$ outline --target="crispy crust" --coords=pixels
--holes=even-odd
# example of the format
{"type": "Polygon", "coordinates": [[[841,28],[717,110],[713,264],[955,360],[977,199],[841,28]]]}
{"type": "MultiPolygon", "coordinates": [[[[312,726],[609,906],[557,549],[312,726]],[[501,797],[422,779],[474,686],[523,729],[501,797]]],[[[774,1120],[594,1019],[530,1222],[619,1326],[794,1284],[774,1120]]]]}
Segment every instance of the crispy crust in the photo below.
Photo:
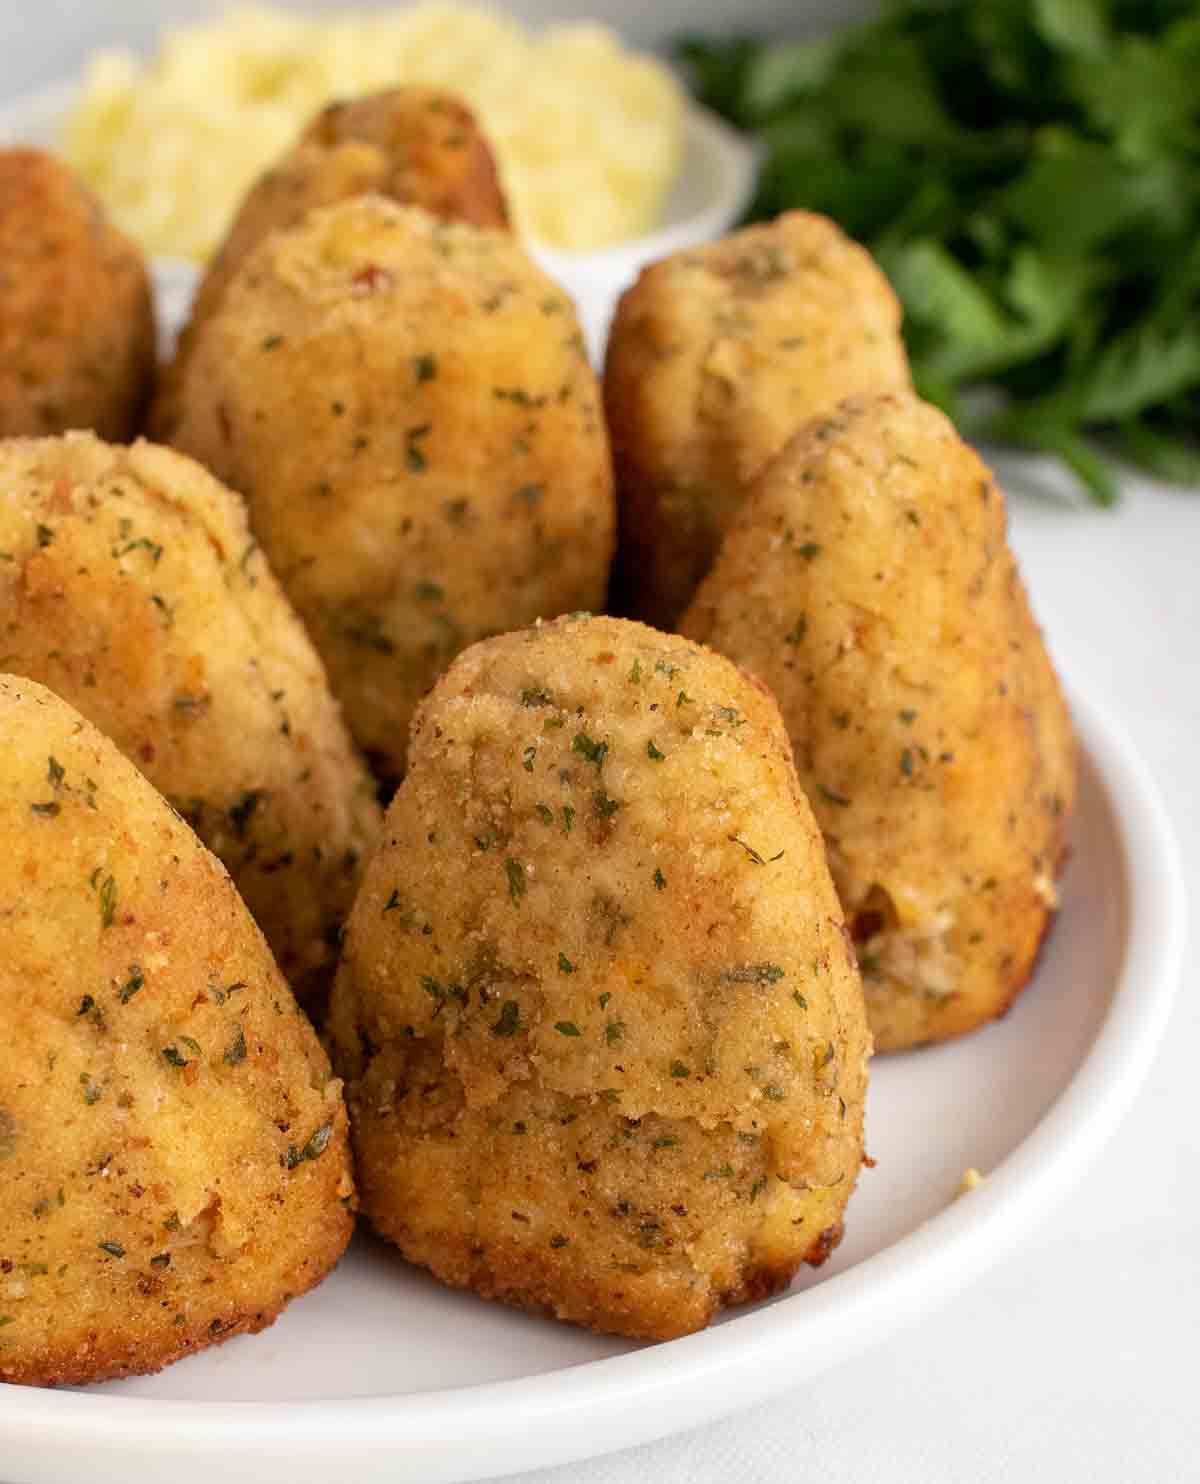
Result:
{"type": "Polygon", "coordinates": [[[799,787],[775,704],[765,688],[704,648],[621,620],[574,618],[478,644],[461,656],[417,712],[409,773],[393,803],[349,925],[329,1025],[349,1093],[364,1209],[377,1230],[447,1283],[601,1330],[660,1340],[702,1327],[721,1306],[778,1291],[803,1261],[820,1262],[829,1251],[862,1161],[861,1120],[869,1042],[856,970],[810,812],[799,787]]]}
{"type": "Polygon", "coordinates": [[[93,428],[110,439],[123,440],[134,434],[151,388],[155,364],[155,331],[150,286],[143,260],[134,245],[110,225],[98,200],[64,167],[45,153],[29,149],[0,150],[0,437],[51,434],[71,428],[93,428]]]}
{"type": "Polygon", "coordinates": [[[895,1049],[961,1035],[1003,1012],[1028,979],[1056,899],[1054,885],[1075,788],[1074,742],[1065,704],[1006,541],[1004,501],[989,472],[941,414],[908,394],[850,399],[800,432],[758,479],[680,627],[759,673],[778,696],[802,780],[825,836],[831,868],[859,951],[868,1011],[878,1049],[895,1049]]]}
{"type": "Polygon", "coordinates": [[[251,537],[241,500],[187,457],[143,443],[117,449],[83,433],[57,439],[8,441],[0,450],[0,593],[5,666],[49,686],[101,728],[168,798],[230,870],[286,976],[310,1011],[320,1013],[332,978],[338,932],[353,900],[362,861],[382,822],[370,776],[354,750],[313,647],[251,537]]]}
{"type": "Polygon", "coordinates": [[[34,682],[0,677],[0,899],[7,929],[0,987],[0,1380],[32,1384],[78,1383],[157,1369],[189,1351],[268,1324],[290,1299],[316,1284],[336,1263],[351,1235],[353,1199],[345,1107],[325,1056],[224,870],[124,757],[77,713],[34,682]]]}
{"type": "Polygon", "coordinates": [[[435,220],[424,212],[369,196],[312,213],[295,231],[276,233],[248,258],[204,328],[190,359],[175,442],[248,497],[251,527],[314,639],[353,734],[384,777],[402,774],[409,723],[417,703],[460,649],[481,637],[564,612],[599,608],[603,600],[616,524],[610,460],[597,383],[570,300],[530,261],[509,234],[435,220]]]}
{"type": "Polygon", "coordinates": [[[173,363],[167,368],[151,421],[153,436],[167,442],[179,415],[184,369],[201,325],[214,313],[242,262],[273,232],[297,227],[309,212],[357,196],[375,193],[399,203],[423,208],[436,217],[501,230],[509,228],[509,214],[492,152],[472,112],[455,97],[434,88],[412,86],[366,95],[352,101],[332,103],[317,114],[288,153],[252,187],[239,208],[226,237],[202,278],[173,363]]]}
{"type": "Polygon", "coordinates": [[[901,309],[885,278],[864,250],[823,217],[792,211],[767,224],[745,228],[714,244],[682,251],[646,269],[618,305],[609,341],[604,390],[615,460],[620,511],[620,538],[613,590],[615,610],[672,629],[712,561],[722,534],[742,500],[746,486],[804,421],[846,396],[862,391],[909,386],[908,365],[899,332],[901,309]]]}

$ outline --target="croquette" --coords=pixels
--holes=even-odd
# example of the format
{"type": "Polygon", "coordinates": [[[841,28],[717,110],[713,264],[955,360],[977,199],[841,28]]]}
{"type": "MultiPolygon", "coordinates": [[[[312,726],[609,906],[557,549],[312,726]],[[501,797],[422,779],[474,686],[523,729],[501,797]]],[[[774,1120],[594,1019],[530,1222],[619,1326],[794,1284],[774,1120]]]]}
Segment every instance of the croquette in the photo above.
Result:
{"type": "Polygon", "coordinates": [[[471,111],[453,95],[429,87],[407,86],[330,104],[314,117],[294,147],[252,187],[241,204],[224,241],[203,275],[175,361],[166,372],[153,419],[153,436],[167,437],[178,413],[179,383],[199,325],[214,311],[242,261],[273,231],[296,227],[310,210],[370,193],[427,210],[436,217],[504,230],[509,227],[509,214],[492,152],[471,111]]]}
{"type": "Polygon", "coordinates": [[[214,308],[243,259],[272,232],[297,226],[310,210],[371,193],[424,209],[436,217],[506,230],[509,217],[493,154],[471,111],[453,95],[429,87],[407,86],[328,105],[311,121],[294,148],[254,185],[242,203],[225,240],[206,271],[196,301],[196,316],[201,319],[214,308]]]}
{"type": "Polygon", "coordinates": [[[401,775],[413,708],[455,655],[476,640],[532,621],[603,605],[615,520],[608,446],[598,390],[572,304],[505,233],[436,221],[423,211],[365,197],[310,214],[297,230],[274,234],[245,261],[188,356],[174,441],[247,497],[252,528],[319,650],[353,733],[385,779],[401,775]]]}
{"type": "Polygon", "coordinates": [[[879,1049],[896,1049],[961,1034],[1003,1013],[1028,978],[1057,901],[1055,881],[1074,792],[1074,751],[1069,714],[1006,540],[1005,501],[988,470],[942,414],[910,394],[854,398],[803,429],[761,476],[724,539],[717,561],[682,620],[681,629],[749,669],[773,689],[791,738],[799,775],[825,837],[830,866],[858,948],[871,1027],[879,1049]]]}
{"type": "Polygon", "coordinates": [[[372,779],[349,738],[316,653],[249,533],[242,502],[186,456],[145,443],[114,448],[85,433],[53,439],[8,441],[0,451],[0,667],[48,685],[100,727],[166,796],[228,868],[299,997],[315,1013],[328,991],[341,923],[352,903],[362,857],[375,838],[381,820],[372,779]]]}
{"type": "Polygon", "coordinates": [[[869,1041],[858,975],[815,823],[799,788],[778,710],[766,689],[702,647],[621,619],[570,617],[477,644],[459,658],[422,705],[414,723],[409,772],[392,804],[349,923],[329,1019],[337,1063],[346,1077],[364,1209],[377,1230],[446,1283],[602,1330],[656,1340],[701,1328],[720,1307],[784,1288],[803,1260],[818,1265],[836,1243],[862,1158],[862,1114],[869,1041]]]}
{"type": "Polygon", "coordinates": [[[0,676],[0,899],[6,928],[0,996],[0,1382],[75,1384],[151,1371],[200,1348],[270,1324],[287,1301],[317,1284],[335,1264],[350,1237],[354,1197],[341,1086],[224,869],[113,744],[54,694],[27,680],[0,676]]]}
{"type": "Polygon", "coordinates": [[[48,435],[74,428],[91,429],[112,440],[126,440],[134,435],[151,389],[155,365],[155,328],[150,286],[144,261],[135,246],[110,224],[97,198],[62,165],[44,152],[24,148],[0,150],[0,437],[48,435]]]}
{"type": "Polygon", "coordinates": [[[715,243],[679,252],[645,270],[619,302],[608,346],[604,392],[612,438],[620,513],[620,540],[613,589],[616,610],[665,628],[673,628],[715,555],[721,536],[751,481],[803,423],[848,395],[909,386],[909,371],[900,333],[900,307],[885,278],[865,251],[825,218],[797,210],[766,224],[745,228],[715,243]]]}

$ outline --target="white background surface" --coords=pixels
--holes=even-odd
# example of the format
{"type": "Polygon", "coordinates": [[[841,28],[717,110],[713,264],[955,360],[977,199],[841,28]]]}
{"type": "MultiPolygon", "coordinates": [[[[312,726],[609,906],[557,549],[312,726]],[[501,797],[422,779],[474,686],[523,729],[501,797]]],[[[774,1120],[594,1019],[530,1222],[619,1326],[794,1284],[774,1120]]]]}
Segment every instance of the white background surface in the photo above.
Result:
{"type": "MultiPolygon", "coordinates": [[[[1200,1108],[1195,1060],[1200,1046],[1200,999],[1187,983],[1150,1083],[1105,1155],[1052,1219],[965,1295],[863,1356],[753,1412],[691,1435],[606,1459],[524,1476],[529,1484],[694,1484],[821,1479],[822,1484],[1041,1484],[1120,1484],[1200,1480],[1200,1361],[1200,1108]]],[[[1172,807],[1194,911],[1200,891],[1200,497],[1129,480],[1122,509],[1111,515],[1028,490],[1028,469],[1013,477],[1008,468],[1014,539],[1053,651],[1074,685],[1116,712],[1156,773],[1172,807]]],[[[90,44],[123,33],[134,39],[178,11],[212,8],[150,0],[45,0],[37,7],[0,0],[0,97],[69,71],[90,44]]],[[[636,20],[642,34],[668,34],[682,24],[786,25],[817,12],[836,15],[858,7],[829,3],[804,6],[758,1],[604,5],[579,8],[636,20]]],[[[527,14],[570,8],[527,4],[512,7],[527,14]]]]}

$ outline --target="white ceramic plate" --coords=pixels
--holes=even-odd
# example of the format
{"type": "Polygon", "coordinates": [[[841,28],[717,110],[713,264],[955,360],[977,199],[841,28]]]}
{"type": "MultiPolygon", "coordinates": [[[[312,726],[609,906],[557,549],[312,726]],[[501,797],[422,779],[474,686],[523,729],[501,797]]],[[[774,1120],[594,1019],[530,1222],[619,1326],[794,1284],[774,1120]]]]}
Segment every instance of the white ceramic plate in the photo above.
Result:
{"type": "Polygon", "coordinates": [[[1181,873],[1168,820],[1146,770],[1109,720],[1076,696],[1083,769],[1063,910],[1033,982],[1008,1018],[956,1044],[875,1060],[868,1110],[868,1142],[878,1168],[865,1171],[848,1213],[848,1237],[824,1270],[800,1277],[787,1295],[726,1317],[705,1333],[654,1347],[638,1347],[535,1319],[445,1289],[365,1237],[322,1288],[294,1304],[272,1329],[186,1360],[160,1375],[76,1392],[0,1387],[0,1475],[10,1484],[125,1484],[136,1475],[184,1484],[254,1484],[285,1477],[293,1484],[411,1479],[427,1484],[480,1478],[611,1451],[707,1421],[793,1386],[948,1300],[1045,1215],[1110,1135],[1146,1074],[1181,973],[1185,915],[1181,873]],[[986,1183],[958,1201],[952,1198],[968,1164],[988,1172],[986,1183]]]}
{"type": "MultiPolygon", "coordinates": [[[[155,1376],[74,1393],[0,1387],[0,1475],[7,1484],[125,1484],[136,1472],[180,1484],[209,1484],[215,1467],[226,1484],[287,1477],[291,1484],[341,1477],[362,1484],[405,1477],[427,1484],[492,1476],[625,1447],[720,1416],[797,1384],[951,1297],[1044,1215],[1111,1133],[1146,1073],[1180,975],[1185,912],[1180,870],[1166,817],[1143,767],[1109,722],[1076,697],[1083,769],[1064,910],[1033,982],[1008,1019],[958,1044],[874,1062],[867,1139],[879,1167],[865,1172],[849,1211],[847,1240],[822,1271],[802,1274],[785,1297],[725,1317],[704,1335],[644,1348],[554,1325],[451,1292],[362,1236],[333,1277],[261,1336],[237,1339],[155,1376]],[[989,1172],[988,1182],[961,1201],[952,1199],[967,1165],[989,1172]]],[[[616,293],[645,261],[720,232],[739,215],[751,184],[751,162],[740,140],[696,110],[689,125],[688,163],[660,233],[602,254],[543,254],[542,259],[576,296],[595,351],[601,346],[616,293]]],[[[0,110],[0,134],[49,144],[70,89],[59,86],[0,110]]],[[[160,259],[155,266],[163,323],[169,330],[183,314],[194,276],[189,266],[160,259]]]]}

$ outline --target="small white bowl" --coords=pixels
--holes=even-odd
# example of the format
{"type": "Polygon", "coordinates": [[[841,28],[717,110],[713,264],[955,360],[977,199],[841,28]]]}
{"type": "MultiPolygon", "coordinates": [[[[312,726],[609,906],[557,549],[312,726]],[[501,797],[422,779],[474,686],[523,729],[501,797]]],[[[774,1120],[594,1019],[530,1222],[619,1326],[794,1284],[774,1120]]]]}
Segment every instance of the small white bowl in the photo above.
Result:
{"type": "MultiPolygon", "coordinates": [[[[683,164],[664,205],[661,225],[654,232],[601,249],[572,252],[531,243],[531,252],[544,269],[570,292],[578,303],[589,348],[597,361],[602,353],[613,308],[620,293],[645,265],[676,251],[719,236],[736,223],[748,205],[755,181],[757,158],[753,144],[708,110],[693,104],[686,109],[683,164]]],[[[0,145],[24,142],[48,149],[57,148],[61,121],[75,99],[78,83],[68,78],[0,105],[0,145]]],[[[197,278],[196,266],[184,259],[162,256],[153,260],[156,288],[165,321],[182,320],[197,278]]]]}

